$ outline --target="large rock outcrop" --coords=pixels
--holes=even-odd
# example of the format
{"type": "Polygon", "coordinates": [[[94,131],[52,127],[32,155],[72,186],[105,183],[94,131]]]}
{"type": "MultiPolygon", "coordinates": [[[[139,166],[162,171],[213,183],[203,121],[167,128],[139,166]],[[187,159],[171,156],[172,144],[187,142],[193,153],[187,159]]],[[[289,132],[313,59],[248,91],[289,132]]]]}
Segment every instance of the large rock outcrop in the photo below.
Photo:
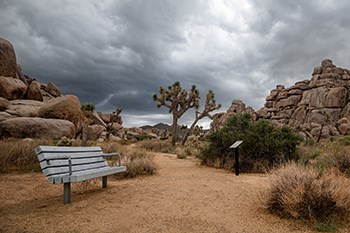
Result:
{"type": "Polygon", "coordinates": [[[15,53],[14,49],[11,43],[8,41],[2,38],[0,38],[0,76],[10,77],[14,77],[15,79],[17,72],[17,65],[15,53]]]}
{"type": "Polygon", "coordinates": [[[350,118],[350,71],[342,68],[336,67],[331,60],[324,60],[321,65],[314,69],[311,80],[303,80],[288,88],[280,85],[271,91],[269,96],[266,97],[266,101],[264,107],[257,112],[259,117],[269,120],[280,126],[287,125],[299,131],[306,137],[318,137],[319,135],[326,137],[342,135],[350,133],[349,116],[350,118]]]}
{"type": "Polygon", "coordinates": [[[51,138],[55,139],[60,138],[64,136],[70,138],[74,138],[75,134],[75,127],[73,123],[67,120],[53,119],[38,118],[30,117],[18,117],[16,118],[12,118],[0,121],[0,138],[4,137],[25,138],[41,138],[46,139],[51,138]]]}
{"type": "Polygon", "coordinates": [[[13,100],[8,102],[10,103],[5,111],[15,117],[37,117],[38,115],[38,113],[43,104],[43,103],[39,101],[29,100],[13,100]]]}
{"type": "Polygon", "coordinates": [[[40,109],[39,108],[38,117],[45,118],[51,118],[68,120],[74,124],[76,128],[76,132],[80,131],[82,127],[82,120],[83,116],[82,112],[80,108],[80,102],[78,98],[76,96],[72,95],[68,95],[52,99],[43,104],[43,105],[40,109]]]}
{"type": "Polygon", "coordinates": [[[15,137],[22,138],[26,137],[37,138],[59,138],[65,136],[70,138],[82,136],[82,131],[83,125],[87,132],[88,139],[97,139],[104,140],[107,133],[115,133],[123,129],[122,124],[122,120],[120,115],[121,109],[117,109],[113,114],[98,113],[94,111],[90,114],[83,114],[78,97],[71,95],[63,96],[57,85],[52,82],[45,84],[38,81],[23,73],[22,67],[16,63],[16,57],[14,49],[11,43],[4,39],[0,38],[0,139],[7,137],[15,137]]]}

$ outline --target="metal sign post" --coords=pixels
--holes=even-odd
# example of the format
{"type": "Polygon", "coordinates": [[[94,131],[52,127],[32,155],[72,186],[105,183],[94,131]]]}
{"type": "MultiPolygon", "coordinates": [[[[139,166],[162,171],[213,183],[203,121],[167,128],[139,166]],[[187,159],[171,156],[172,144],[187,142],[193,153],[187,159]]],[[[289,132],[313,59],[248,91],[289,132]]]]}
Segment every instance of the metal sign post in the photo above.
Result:
{"type": "Polygon", "coordinates": [[[238,160],[239,156],[238,147],[243,141],[236,141],[234,144],[229,147],[229,148],[234,149],[235,159],[235,173],[237,177],[239,174],[239,158],[238,160]]]}

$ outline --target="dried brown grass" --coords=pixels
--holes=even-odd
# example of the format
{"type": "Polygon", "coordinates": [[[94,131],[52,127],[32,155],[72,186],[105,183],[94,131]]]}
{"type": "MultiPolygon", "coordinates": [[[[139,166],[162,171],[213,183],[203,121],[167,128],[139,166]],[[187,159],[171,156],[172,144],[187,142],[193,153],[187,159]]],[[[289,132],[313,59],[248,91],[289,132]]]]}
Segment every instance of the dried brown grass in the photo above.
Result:
{"type": "Polygon", "coordinates": [[[142,149],[132,148],[130,148],[122,152],[122,164],[125,164],[127,168],[126,172],[121,173],[117,175],[118,177],[129,178],[133,178],[138,176],[147,175],[152,175],[157,173],[158,168],[154,160],[154,154],[148,153],[146,150],[142,149]]]}
{"type": "Polygon", "coordinates": [[[13,172],[11,171],[24,172],[40,171],[39,162],[34,151],[34,148],[40,145],[54,145],[54,142],[51,140],[38,139],[32,140],[13,139],[0,140],[0,173],[13,172]]]}
{"type": "Polygon", "coordinates": [[[266,207],[269,212],[288,218],[292,218],[315,222],[329,221],[330,219],[347,220],[350,215],[350,182],[345,176],[337,174],[333,171],[326,171],[321,174],[311,167],[303,167],[294,163],[290,163],[272,172],[271,177],[270,187],[267,193],[266,202],[266,207]]]}
{"type": "Polygon", "coordinates": [[[151,151],[165,153],[170,153],[174,154],[176,153],[176,149],[175,147],[171,145],[170,141],[165,141],[153,139],[149,140],[144,140],[139,142],[138,145],[141,148],[151,151]]]}

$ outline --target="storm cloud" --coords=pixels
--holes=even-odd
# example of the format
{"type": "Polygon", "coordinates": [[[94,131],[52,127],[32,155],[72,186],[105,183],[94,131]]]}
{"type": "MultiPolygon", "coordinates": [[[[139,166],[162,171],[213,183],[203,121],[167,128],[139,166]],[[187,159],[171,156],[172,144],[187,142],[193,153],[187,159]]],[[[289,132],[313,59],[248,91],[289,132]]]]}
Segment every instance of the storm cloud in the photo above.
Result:
{"type": "MultiPolygon", "coordinates": [[[[349,1],[313,0],[308,1],[236,0],[151,0],[108,0],[96,1],[50,0],[0,0],[0,36],[12,42],[16,51],[18,63],[22,65],[24,73],[45,83],[56,82],[64,94],[76,94],[82,102],[93,102],[99,111],[111,112],[119,107],[123,108],[123,120],[126,126],[137,126],[162,122],[171,123],[171,118],[166,109],[157,109],[151,95],[157,92],[160,86],[167,86],[179,80],[183,87],[189,89],[195,83],[203,97],[210,88],[215,92],[217,101],[223,105],[222,111],[226,110],[233,99],[240,99],[257,110],[262,107],[266,96],[278,84],[289,86],[300,80],[310,79],[313,68],[319,65],[323,59],[331,59],[338,66],[346,68],[350,66],[349,46],[348,39],[350,35],[350,5],[349,1]]],[[[181,123],[188,124],[191,112],[181,123]]]]}

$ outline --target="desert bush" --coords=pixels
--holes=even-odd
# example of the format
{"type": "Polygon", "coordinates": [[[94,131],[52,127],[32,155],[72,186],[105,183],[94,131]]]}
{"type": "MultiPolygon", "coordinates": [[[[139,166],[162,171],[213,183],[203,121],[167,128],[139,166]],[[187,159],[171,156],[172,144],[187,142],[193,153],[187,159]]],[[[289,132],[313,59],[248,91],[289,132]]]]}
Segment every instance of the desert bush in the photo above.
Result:
{"type": "Polygon", "coordinates": [[[343,152],[345,153],[338,154],[340,155],[335,156],[335,163],[337,168],[348,177],[350,177],[350,154],[343,152]]]}
{"type": "Polygon", "coordinates": [[[186,153],[183,151],[177,153],[177,158],[180,159],[186,159],[187,157],[186,153]]]}
{"type": "Polygon", "coordinates": [[[348,179],[341,175],[337,175],[333,172],[329,171],[325,172],[321,175],[312,167],[304,167],[295,163],[291,163],[273,171],[270,177],[270,185],[266,199],[266,207],[270,212],[283,217],[299,219],[314,223],[326,223],[332,220],[340,221],[345,220],[350,216],[350,184],[348,179]]]}
{"type": "Polygon", "coordinates": [[[321,173],[327,170],[333,169],[337,169],[345,175],[350,177],[350,147],[346,145],[343,140],[347,141],[347,137],[341,137],[336,140],[324,140],[316,145],[308,145],[304,143],[299,148],[299,154],[300,156],[299,163],[305,165],[310,165],[314,167],[317,171],[321,173]]]}
{"type": "Polygon", "coordinates": [[[40,145],[55,145],[55,142],[50,140],[35,140],[9,139],[4,140],[0,140],[0,173],[15,171],[21,172],[40,171],[40,165],[35,153],[34,148],[40,145]]]}
{"type": "Polygon", "coordinates": [[[342,136],[344,137],[340,137],[337,139],[337,143],[341,145],[342,146],[349,146],[350,144],[350,136],[342,136]]]}
{"type": "Polygon", "coordinates": [[[223,167],[233,167],[226,165],[227,163],[233,155],[233,150],[229,148],[236,140],[243,140],[243,142],[239,149],[240,151],[240,170],[247,172],[258,172],[289,160],[298,160],[297,145],[301,142],[302,138],[296,134],[290,129],[285,127],[281,128],[276,127],[271,123],[265,120],[253,121],[249,114],[239,114],[229,118],[225,126],[221,129],[212,133],[207,137],[208,145],[202,148],[200,156],[202,163],[210,166],[212,164],[219,158],[223,161],[223,167]]]}
{"type": "Polygon", "coordinates": [[[139,142],[138,145],[142,148],[151,151],[165,153],[170,153],[174,154],[176,149],[174,146],[172,146],[171,142],[153,139],[149,140],[144,140],[139,142]]]}
{"type": "Polygon", "coordinates": [[[127,168],[126,172],[121,173],[116,175],[117,176],[127,178],[132,178],[143,175],[152,175],[156,173],[157,171],[157,167],[154,161],[154,155],[146,152],[145,150],[135,149],[130,149],[122,153],[122,163],[126,165],[127,168]]]}
{"type": "Polygon", "coordinates": [[[81,110],[84,111],[94,111],[95,109],[95,105],[92,103],[88,103],[90,102],[86,103],[85,103],[81,105],[81,110]]]}

